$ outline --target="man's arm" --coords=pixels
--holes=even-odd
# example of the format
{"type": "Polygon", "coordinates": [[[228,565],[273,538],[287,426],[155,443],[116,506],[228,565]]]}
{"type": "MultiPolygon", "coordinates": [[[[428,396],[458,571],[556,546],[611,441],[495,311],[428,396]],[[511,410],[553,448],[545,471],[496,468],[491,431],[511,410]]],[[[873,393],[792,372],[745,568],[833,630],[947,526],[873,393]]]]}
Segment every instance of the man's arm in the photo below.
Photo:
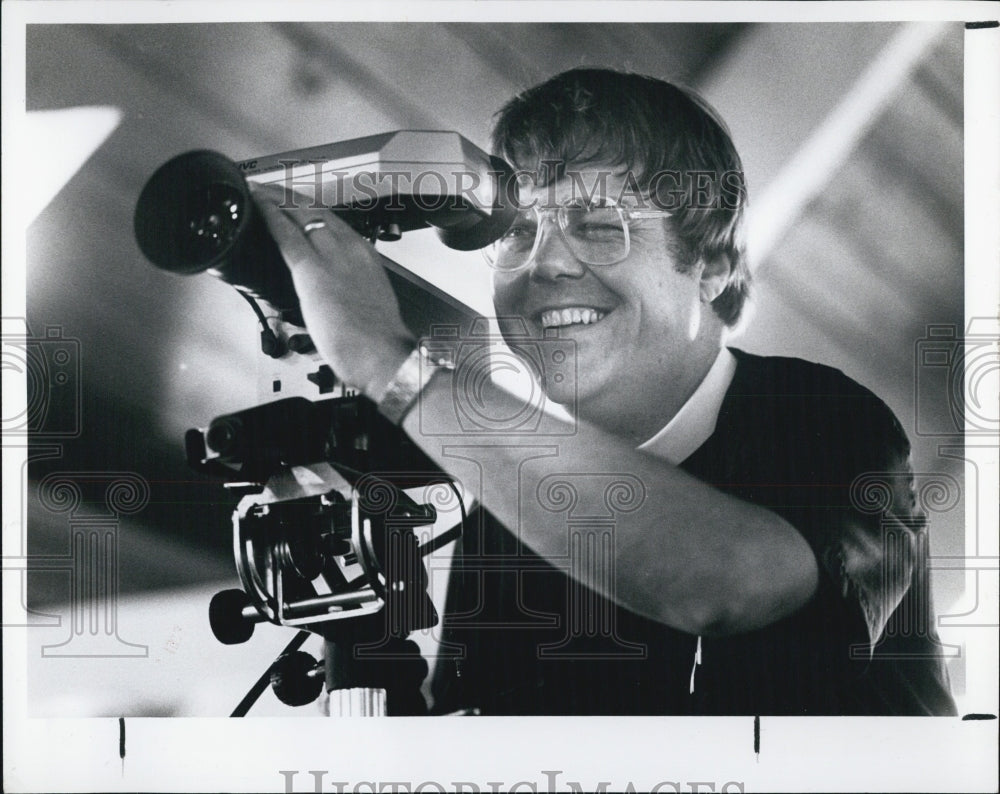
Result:
{"type": "MultiPolygon", "coordinates": [[[[615,591],[601,593],[627,609],[685,632],[708,635],[737,633],[759,628],[786,616],[805,604],[816,590],[818,573],[815,557],[802,535],[777,514],[725,494],[665,462],[638,451],[619,439],[581,421],[570,435],[481,435],[462,438],[455,408],[454,375],[442,373],[433,378],[402,425],[405,431],[441,467],[458,478],[504,525],[541,556],[559,559],[567,554],[566,515],[554,512],[540,498],[544,478],[556,475],[572,484],[575,474],[628,474],[638,479],[645,492],[639,509],[615,515],[615,591]],[[532,450],[550,446],[547,454],[532,450]]],[[[478,395],[491,416],[514,416],[525,406],[521,400],[494,386],[486,385],[478,395]]],[[[607,576],[589,576],[585,584],[599,586],[607,576]]]]}
{"type": "MultiPolygon", "coordinates": [[[[615,526],[615,587],[604,594],[629,610],[689,633],[720,634],[748,631],[785,617],[807,602],[817,588],[818,571],[814,555],[803,537],[777,514],[726,495],[670,465],[639,452],[615,437],[580,422],[573,435],[556,436],[550,454],[524,462],[526,444],[539,444],[538,439],[491,434],[486,448],[482,436],[451,438],[422,432],[429,424],[439,433],[461,433],[454,407],[451,374],[434,377],[403,427],[426,453],[465,485],[500,521],[542,556],[566,557],[566,522],[541,504],[537,491],[545,476],[593,473],[629,474],[637,478],[646,491],[641,508],[618,516],[615,526]],[[460,445],[475,444],[475,465],[447,451],[460,445]]],[[[282,191],[257,190],[257,202],[291,272],[310,333],[320,354],[344,380],[377,399],[416,344],[402,322],[394,295],[374,249],[331,213],[324,214],[325,227],[304,234],[302,226],[312,215],[301,211],[294,217],[281,209],[282,191]]],[[[480,393],[494,416],[514,416],[524,407],[520,401],[488,383],[480,393]]],[[[598,575],[585,583],[595,587],[606,578],[598,575]]]]}

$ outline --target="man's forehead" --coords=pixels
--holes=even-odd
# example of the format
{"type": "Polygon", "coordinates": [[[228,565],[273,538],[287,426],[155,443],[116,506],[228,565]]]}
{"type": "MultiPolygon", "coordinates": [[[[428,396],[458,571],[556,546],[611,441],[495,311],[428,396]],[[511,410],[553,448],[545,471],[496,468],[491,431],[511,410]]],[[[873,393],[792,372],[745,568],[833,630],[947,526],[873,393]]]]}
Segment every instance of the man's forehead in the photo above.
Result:
{"type": "Polygon", "coordinates": [[[641,192],[635,170],[620,165],[588,164],[571,164],[560,170],[556,179],[550,179],[551,169],[542,168],[532,171],[523,171],[518,173],[518,190],[522,201],[560,204],[611,200],[617,203],[627,203],[628,196],[638,196],[641,192]]]}

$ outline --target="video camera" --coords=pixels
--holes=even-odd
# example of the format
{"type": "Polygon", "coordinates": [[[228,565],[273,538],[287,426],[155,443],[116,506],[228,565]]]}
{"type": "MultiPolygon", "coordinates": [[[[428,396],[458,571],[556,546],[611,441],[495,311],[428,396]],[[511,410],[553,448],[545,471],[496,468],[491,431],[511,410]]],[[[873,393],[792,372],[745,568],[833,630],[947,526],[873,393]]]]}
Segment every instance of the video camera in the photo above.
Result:
{"type": "MultiPolygon", "coordinates": [[[[156,266],[179,275],[209,272],[231,284],[249,301],[261,324],[261,347],[269,362],[262,374],[262,388],[272,399],[187,432],[184,447],[191,467],[221,478],[242,497],[233,516],[234,554],[243,589],[217,593],[209,609],[214,636],[227,645],[247,641],[259,621],[295,627],[324,636],[326,660],[321,664],[298,650],[305,636],[297,636],[266,675],[279,698],[295,706],[315,700],[323,683],[356,713],[420,713],[419,675],[400,674],[400,665],[361,664],[359,649],[382,649],[382,657],[413,657],[415,646],[404,639],[410,632],[436,624],[437,615],[428,595],[424,556],[455,537],[453,531],[420,545],[413,530],[436,522],[433,499],[417,502],[406,491],[455,485],[401,430],[382,418],[371,401],[351,389],[317,355],[304,323],[289,272],[252,199],[250,185],[283,185],[287,205],[335,213],[369,241],[394,241],[410,230],[433,227],[445,245],[458,250],[482,249],[506,231],[517,212],[516,182],[511,167],[452,132],[400,131],[236,162],[212,151],[193,151],[171,159],[154,173],[140,194],[135,211],[135,235],[141,251],[156,266]]],[[[477,319],[474,311],[390,260],[383,260],[405,324],[418,339],[440,324],[466,329],[477,319]]],[[[259,682],[233,715],[244,713],[266,684],[259,682]]]]}

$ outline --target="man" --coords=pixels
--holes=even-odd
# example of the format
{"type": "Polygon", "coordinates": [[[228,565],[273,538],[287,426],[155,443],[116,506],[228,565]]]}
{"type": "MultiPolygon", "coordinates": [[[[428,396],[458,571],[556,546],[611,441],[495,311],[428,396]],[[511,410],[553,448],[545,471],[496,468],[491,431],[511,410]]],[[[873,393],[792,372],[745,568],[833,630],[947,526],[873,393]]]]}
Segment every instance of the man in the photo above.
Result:
{"type": "MultiPolygon", "coordinates": [[[[724,331],[739,318],[749,283],[740,230],[746,201],[739,158],[724,127],[704,102],[668,83],[636,75],[581,69],[564,73],[514,99],[498,116],[495,151],[531,177],[517,222],[491,249],[495,310],[541,341],[554,334],[575,348],[575,377],[544,378],[546,395],[570,408],[577,423],[568,434],[470,436],[465,454],[454,453],[458,432],[454,389],[461,375],[419,360],[374,251],[348,228],[279,209],[279,199],[260,198],[262,211],[289,264],[316,347],[339,374],[378,402],[439,465],[463,481],[487,510],[466,534],[451,582],[442,659],[435,684],[435,709],[521,714],[951,714],[954,709],[936,642],[926,587],[911,586],[923,522],[913,509],[906,435],[883,402],[835,370],[791,359],[763,359],[723,347],[724,331]],[[878,511],[859,506],[850,485],[866,473],[879,476],[891,498],[878,511]],[[610,507],[601,521],[568,522],[564,496],[594,499],[593,487],[610,507]],[[607,495],[629,490],[624,502],[607,495]],[[903,550],[887,560],[885,548],[903,550]]],[[[478,396],[495,416],[518,416],[518,401],[489,386],[478,396]]]]}

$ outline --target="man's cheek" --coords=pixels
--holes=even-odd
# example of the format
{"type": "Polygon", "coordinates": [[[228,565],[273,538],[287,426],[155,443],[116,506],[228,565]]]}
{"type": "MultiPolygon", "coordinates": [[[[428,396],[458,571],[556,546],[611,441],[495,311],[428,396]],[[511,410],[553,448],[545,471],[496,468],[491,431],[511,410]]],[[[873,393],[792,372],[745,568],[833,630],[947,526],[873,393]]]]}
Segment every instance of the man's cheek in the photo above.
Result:
{"type": "Polygon", "coordinates": [[[498,316],[511,316],[520,314],[523,310],[525,294],[523,287],[518,282],[495,276],[493,284],[493,299],[494,307],[498,316]]]}

